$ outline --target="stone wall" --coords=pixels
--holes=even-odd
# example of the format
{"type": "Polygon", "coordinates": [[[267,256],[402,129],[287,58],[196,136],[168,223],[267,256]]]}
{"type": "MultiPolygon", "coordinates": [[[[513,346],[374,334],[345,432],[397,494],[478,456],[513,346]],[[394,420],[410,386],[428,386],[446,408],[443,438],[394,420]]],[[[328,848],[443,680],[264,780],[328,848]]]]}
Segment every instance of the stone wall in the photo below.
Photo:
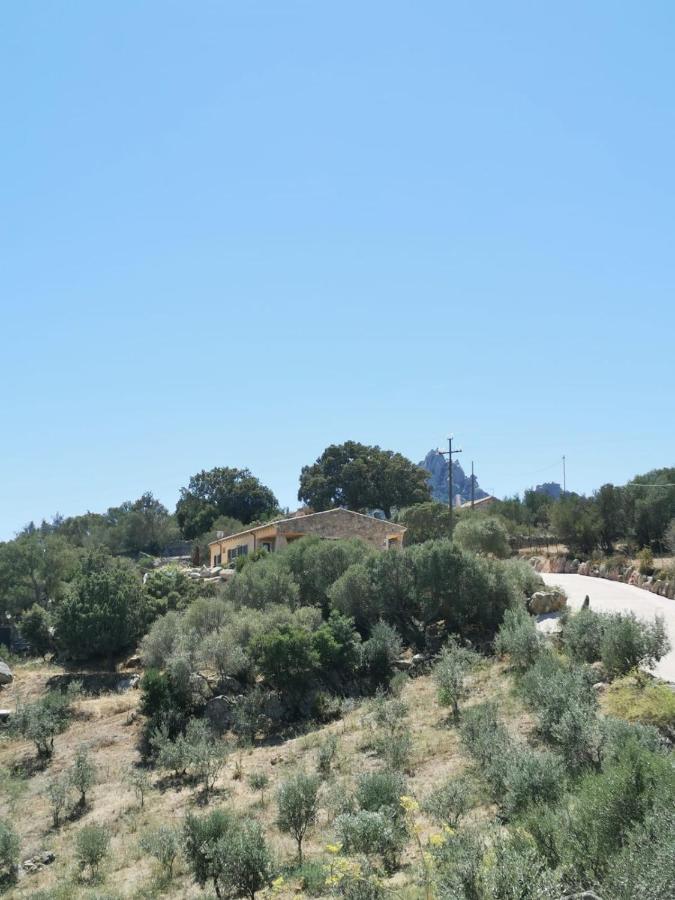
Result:
{"type": "Polygon", "coordinates": [[[621,566],[617,564],[605,563],[598,564],[591,561],[583,562],[577,559],[571,560],[564,556],[549,557],[535,556],[529,559],[536,571],[557,574],[577,574],[593,577],[597,577],[628,584],[642,588],[663,597],[675,599],[675,579],[661,579],[654,576],[641,575],[638,568],[631,565],[621,566]]]}
{"type": "Polygon", "coordinates": [[[277,528],[278,535],[310,534],[329,539],[338,539],[359,538],[379,549],[385,549],[389,538],[397,537],[401,542],[405,530],[403,526],[373,517],[359,514],[343,509],[336,509],[320,513],[292,518],[278,523],[277,528]]]}

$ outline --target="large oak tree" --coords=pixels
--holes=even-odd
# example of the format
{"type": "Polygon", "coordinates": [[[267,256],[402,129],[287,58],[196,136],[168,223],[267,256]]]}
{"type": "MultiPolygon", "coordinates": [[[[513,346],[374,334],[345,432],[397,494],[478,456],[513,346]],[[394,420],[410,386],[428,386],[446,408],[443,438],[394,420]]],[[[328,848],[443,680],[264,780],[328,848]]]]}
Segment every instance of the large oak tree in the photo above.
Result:
{"type": "Polygon", "coordinates": [[[226,467],[218,467],[208,471],[203,471],[191,477],[187,488],[183,488],[176,509],[176,518],[185,538],[192,539],[209,531],[218,517],[225,516],[238,520],[244,524],[273,515],[278,509],[278,502],[272,491],[260,482],[249,470],[226,467]]]}
{"type": "Polygon", "coordinates": [[[313,465],[303,467],[300,478],[299,499],[318,511],[340,506],[357,511],[381,509],[388,518],[394,508],[400,508],[430,500],[430,495],[427,483],[428,473],[399,453],[350,441],[341,444],[328,446],[313,465]]]}

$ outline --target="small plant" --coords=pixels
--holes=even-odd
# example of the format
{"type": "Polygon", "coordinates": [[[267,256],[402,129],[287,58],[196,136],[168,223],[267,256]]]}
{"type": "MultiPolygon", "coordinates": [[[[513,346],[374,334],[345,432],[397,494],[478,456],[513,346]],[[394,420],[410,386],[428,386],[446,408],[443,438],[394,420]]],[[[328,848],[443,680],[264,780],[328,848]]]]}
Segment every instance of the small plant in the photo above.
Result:
{"type": "Polygon", "coordinates": [[[383,771],[367,773],[360,776],[357,781],[356,800],[360,808],[372,812],[386,811],[388,815],[394,819],[401,817],[400,797],[406,793],[406,778],[398,772],[383,771]]]}
{"type": "Polygon", "coordinates": [[[172,880],[174,865],[180,848],[179,835],[174,827],[167,825],[162,825],[157,829],[141,836],[140,845],[143,850],[158,861],[165,879],[172,880]]]}
{"type": "Polygon", "coordinates": [[[19,702],[10,723],[9,733],[34,742],[39,759],[49,759],[53,753],[55,736],[65,730],[70,717],[72,702],[81,687],[76,683],[72,683],[66,692],[52,692],[34,702],[24,704],[19,702]]]}
{"type": "Polygon", "coordinates": [[[335,826],[340,841],[345,852],[369,856],[380,855],[386,870],[390,874],[398,869],[402,849],[406,840],[405,830],[397,827],[390,817],[382,812],[371,812],[364,809],[354,813],[342,815],[336,819],[335,826]]]}
{"type": "Polygon", "coordinates": [[[144,803],[145,797],[151,788],[151,782],[149,774],[145,769],[135,767],[131,767],[127,774],[127,782],[134,792],[141,809],[144,808],[144,803]]]}
{"type": "Polygon", "coordinates": [[[654,557],[650,548],[644,547],[639,552],[637,556],[639,565],[639,571],[642,576],[651,576],[654,572],[654,557]]]}
{"type": "Polygon", "coordinates": [[[434,822],[441,826],[447,825],[454,830],[461,820],[471,807],[472,801],[472,790],[470,784],[462,777],[448,780],[433,791],[425,800],[423,806],[424,810],[434,822]]]}
{"type": "Polygon", "coordinates": [[[185,737],[187,764],[198,781],[202,786],[203,796],[206,801],[213,790],[226,761],[226,748],[222,741],[215,739],[205,722],[196,719],[189,722],[185,737]]]}
{"type": "Polygon", "coordinates": [[[604,667],[608,674],[613,677],[628,674],[631,670],[641,667],[650,668],[669,651],[670,645],[663,618],[657,615],[652,623],[639,621],[634,613],[609,615],[600,646],[600,656],[604,667]]]}
{"type": "Polygon", "coordinates": [[[47,794],[52,814],[52,821],[54,829],[58,829],[61,823],[62,817],[68,801],[68,791],[70,783],[68,779],[62,778],[55,778],[50,781],[47,787],[47,794]]]}
{"type": "Polygon", "coordinates": [[[466,695],[466,676],[477,663],[479,658],[476,653],[459,645],[456,640],[451,639],[441,651],[438,661],[433,670],[433,676],[437,686],[439,703],[444,706],[451,707],[454,720],[459,720],[460,710],[459,703],[466,695]]]}
{"type": "Polygon", "coordinates": [[[252,790],[260,793],[260,802],[263,807],[265,804],[265,792],[269,786],[270,780],[267,774],[260,772],[254,772],[248,777],[249,785],[252,790]]]}
{"type": "Polygon", "coordinates": [[[505,610],[504,618],[494,642],[494,648],[496,653],[501,656],[508,655],[514,667],[522,671],[528,669],[535,661],[541,652],[543,644],[542,638],[537,631],[533,620],[523,607],[505,610]]]}
{"type": "Polygon", "coordinates": [[[282,832],[290,833],[296,841],[297,847],[298,863],[302,865],[302,842],[308,829],[315,824],[318,808],[318,797],[319,781],[318,776],[310,775],[300,772],[281,785],[277,797],[278,809],[277,824],[282,832]]]}
{"type": "Polygon", "coordinates": [[[338,740],[336,735],[330,734],[322,743],[319,748],[317,754],[317,770],[320,776],[325,780],[330,776],[332,766],[337,754],[338,748],[338,740]]]}
{"type": "Polygon", "coordinates": [[[84,825],[78,832],[75,841],[75,853],[79,868],[82,874],[88,867],[91,878],[97,877],[102,863],[108,854],[110,839],[108,829],[99,824],[84,825]]]}
{"type": "Polygon", "coordinates": [[[12,825],[6,821],[0,821],[0,875],[3,880],[12,882],[17,878],[20,849],[20,844],[18,836],[12,825]]]}
{"type": "Polygon", "coordinates": [[[77,750],[74,761],[69,773],[69,783],[73,788],[79,792],[78,806],[82,809],[86,808],[87,802],[87,793],[96,781],[96,769],[90,759],[88,751],[86,747],[82,745],[77,750]]]}

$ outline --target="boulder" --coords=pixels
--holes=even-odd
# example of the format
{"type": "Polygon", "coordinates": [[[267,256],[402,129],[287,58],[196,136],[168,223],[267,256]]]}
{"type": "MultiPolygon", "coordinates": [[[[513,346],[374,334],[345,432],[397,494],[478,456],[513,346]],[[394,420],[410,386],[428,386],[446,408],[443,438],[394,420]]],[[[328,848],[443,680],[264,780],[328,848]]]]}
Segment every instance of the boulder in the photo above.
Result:
{"type": "Polygon", "coordinates": [[[205,713],[206,717],[214,729],[219,733],[223,733],[229,729],[232,725],[234,709],[236,702],[235,698],[219,695],[208,701],[205,708],[205,713]]]}
{"type": "Polygon", "coordinates": [[[535,615],[539,615],[561,611],[566,604],[566,597],[562,592],[553,590],[535,592],[528,602],[528,609],[531,614],[535,615]]]}
{"type": "Polygon", "coordinates": [[[11,670],[7,664],[0,660],[0,685],[7,685],[12,683],[13,679],[13,674],[11,670]]]}
{"type": "Polygon", "coordinates": [[[138,668],[142,666],[141,655],[135,654],[127,659],[124,664],[124,668],[127,669],[138,668]]]}

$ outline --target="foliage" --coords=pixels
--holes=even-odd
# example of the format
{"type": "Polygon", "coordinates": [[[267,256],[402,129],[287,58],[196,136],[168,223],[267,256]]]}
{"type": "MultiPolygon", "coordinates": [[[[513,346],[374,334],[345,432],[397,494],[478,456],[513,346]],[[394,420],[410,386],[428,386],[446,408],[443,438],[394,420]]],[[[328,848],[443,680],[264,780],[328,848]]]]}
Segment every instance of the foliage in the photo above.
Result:
{"type": "Polygon", "coordinates": [[[203,586],[197,584],[194,580],[190,579],[183,568],[174,565],[170,565],[154,569],[147,573],[144,580],[144,592],[153,616],[164,614],[170,610],[183,609],[196,599],[199,590],[203,590],[203,586]]]}
{"type": "Polygon", "coordinates": [[[654,557],[650,547],[644,547],[638,553],[639,569],[640,575],[651,576],[654,572],[654,557]]]}
{"type": "Polygon", "coordinates": [[[454,528],[453,539],[462,549],[476,553],[492,556],[503,559],[511,555],[511,548],[507,529],[500,518],[494,516],[472,515],[463,515],[454,528]]]}
{"type": "Polygon", "coordinates": [[[336,757],[338,750],[338,740],[337,736],[333,734],[329,734],[322,742],[318,748],[317,757],[317,770],[322,779],[326,779],[330,776],[333,763],[336,757]]]}
{"type": "Polygon", "coordinates": [[[662,729],[675,728],[675,694],[666,684],[652,681],[638,673],[618,679],[611,684],[605,695],[606,710],[631,722],[638,722],[655,726],[662,729]]]}
{"type": "Polygon", "coordinates": [[[79,569],[64,598],[56,607],[54,615],[55,635],[58,644],[69,655],[79,658],[90,658],[101,655],[111,655],[128,648],[140,635],[145,624],[145,603],[140,580],[136,572],[123,560],[113,558],[98,550],[86,554],[82,560],[79,569]]]}
{"type": "Polygon", "coordinates": [[[34,702],[24,703],[18,698],[16,709],[10,720],[9,733],[33,742],[39,758],[50,758],[53,752],[55,736],[66,729],[71,714],[72,702],[79,689],[79,685],[74,684],[65,692],[52,691],[34,702]]]}
{"type": "Polygon", "coordinates": [[[327,541],[315,536],[307,536],[292,543],[283,554],[284,561],[299,589],[299,603],[319,607],[327,616],[329,607],[328,594],[331,585],[352,566],[361,562],[373,555],[372,549],[360,539],[327,541]]]}
{"type": "Polygon", "coordinates": [[[0,877],[5,880],[12,881],[17,877],[20,849],[20,843],[19,838],[13,826],[7,821],[0,820],[0,877]]]}
{"type": "Polygon", "coordinates": [[[663,542],[671,553],[671,554],[675,555],[675,517],[671,519],[665,531],[663,542]]]}
{"type": "Polygon", "coordinates": [[[630,829],[620,850],[609,861],[601,890],[603,896],[621,900],[659,900],[675,896],[675,868],[672,863],[675,858],[675,805],[658,802],[644,821],[630,829]]]}
{"type": "Polygon", "coordinates": [[[176,828],[170,825],[161,825],[156,829],[142,834],[139,842],[142,850],[157,859],[165,878],[170,881],[173,876],[173,869],[180,847],[180,836],[176,828]]]}
{"type": "Polygon", "coordinates": [[[288,624],[280,626],[270,632],[258,634],[251,644],[251,654],[259,670],[269,685],[281,691],[296,695],[304,693],[311,684],[313,677],[319,666],[320,658],[312,634],[305,629],[288,624]]]}
{"type": "Polygon", "coordinates": [[[572,553],[588,556],[599,543],[602,526],[601,520],[593,500],[568,493],[552,506],[551,514],[552,524],[557,535],[562,542],[566,544],[572,553]]]}
{"type": "Polygon", "coordinates": [[[600,648],[607,617],[588,608],[584,608],[571,615],[564,615],[563,620],[562,641],[564,649],[570,658],[580,663],[591,663],[600,660],[600,648]]]}
{"type": "Polygon", "coordinates": [[[473,791],[471,784],[463,777],[448,779],[433,790],[426,798],[423,805],[424,810],[434,822],[441,826],[447,825],[450,829],[455,829],[464,815],[468,812],[472,805],[473,791]]]}
{"type": "Polygon", "coordinates": [[[129,770],[127,774],[126,780],[129,786],[133,790],[141,809],[144,808],[145,797],[151,788],[151,784],[150,777],[147,770],[133,766],[129,770]]]}
{"type": "Polygon", "coordinates": [[[543,640],[537,631],[533,619],[522,606],[517,606],[512,609],[507,609],[504,614],[504,618],[494,642],[495,652],[499,655],[508,655],[513,666],[520,671],[528,669],[537,659],[542,652],[543,640]]]}
{"type": "Polygon", "coordinates": [[[63,537],[36,529],[32,526],[25,530],[15,540],[0,544],[0,614],[16,614],[35,604],[42,606],[50,600],[59,601],[76,567],[77,554],[63,537]]]}
{"type": "Polygon", "coordinates": [[[616,614],[608,617],[600,645],[600,656],[604,668],[610,676],[614,677],[626,674],[633,669],[640,667],[650,668],[668,652],[670,644],[662,617],[657,616],[652,623],[639,621],[633,612],[625,614],[616,614]]]}
{"type": "Polygon", "coordinates": [[[54,642],[51,630],[51,621],[47,610],[42,606],[36,603],[22,614],[19,625],[19,629],[23,638],[27,641],[33,651],[38,655],[44,658],[46,654],[54,649],[54,642]]]}
{"type": "Polygon", "coordinates": [[[277,824],[282,832],[290,833],[297,842],[298,862],[302,864],[302,842],[308,829],[315,824],[318,808],[318,791],[320,783],[318,776],[299,772],[280,785],[277,797],[278,812],[277,819],[277,824]]]}
{"type": "Polygon", "coordinates": [[[243,821],[235,820],[230,832],[207,849],[207,853],[217,896],[246,897],[250,900],[255,900],[256,894],[271,883],[273,871],[272,859],[261,827],[258,822],[247,820],[243,821]]]}
{"type": "Polygon", "coordinates": [[[272,553],[253,564],[248,564],[231,579],[227,586],[226,596],[237,607],[249,607],[255,609],[263,609],[274,604],[285,605],[294,610],[299,604],[299,587],[286,568],[284,558],[272,553]]]}
{"type": "Polygon", "coordinates": [[[483,872],[483,886],[484,896],[501,900],[559,900],[562,888],[557,876],[548,869],[545,858],[539,853],[533,841],[519,832],[499,835],[491,849],[491,863],[483,872]]]}
{"type": "Polygon", "coordinates": [[[252,772],[248,779],[251,789],[257,792],[260,792],[261,798],[261,802],[264,806],[265,801],[264,796],[270,782],[269,776],[265,773],[261,772],[252,772]]]}
{"type": "Polygon", "coordinates": [[[299,499],[316,511],[342,506],[357,511],[380,509],[389,518],[394,508],[401,508],[429,500],[429,491],[426,471],[415,465],[399,453],[383,450],[377,446],[367,446],[351,440],[340,445],[330,445],[313,465],[303,467],[300,477],[299,499]]]}
{"type": "Polygon", "coordinates": [[[335,828],[343,849],[346,853],[364,854],[368,856],[379,855],[382,859],[387,873],[393,873],[398,867],[401,852],[406,840],[405,830],[397,827],[390,817],[382,812],[373,812],[365,810],[339,815],[335,822],[335,828]]]}
{"type": "Polygon", "coordinates": [[[361,774],[357,779],[356,800],[360,809],[372,812],[384,812],[393,819],[398,820],[402,817],[400,802],[400,798],[406,794],[406,779],[401,773],[387,770],[361,774]]]}
{"type": "Polygon", "coordinates": [[[88,867],[92,876],[97,876],[101,864],[105,859],[109,850],[110,836],[107,828],[97,823],[84,825],[77,833],[75,840],[75,854],[80,870],[84,870],[88,867]]]}
{"type": "Polygon", "coordinates": [[[218,467],[208,471],[204,470],[191,477],[187,488],[183,488],[176,509],[176,517],[184,537],[191,539],[208,532],[219,516],[232,517],[247,526],[255,520],[273,516],[278,511],[278,503],[273,493],[246,469],[239,469],[227,467],[218,467]]]}
{"type": "Polygon", "coordinates": [[[47,784],[47,795],[52,815],[52,824],[55,829],[59,828],[61,823],[61,819],[67,805],[68,799],[68,794],[70,783],[68,778],[54,778],[47,784]]]}
{"type": "Polygon", "coordinates": [[[212,881],[218,895],[220,888],[218,883],[221,871],[215,850],[218,845],[232,834],[236,826],[235,819],[231,812],[224,809],[216,809],[204,816],[198,816],[191,812],[187,813],[182,825],[182,845],[187,862],[194,880],[203,888],[208,881],[212,881]]]}
{"type": "Polygon", "coordinates": [[[406,527],[405,540],[406,546],[422,543],[429,540],[447,539],[450,535],[450,527],[451,515],[447,505],[436,501],[430,501],[409,506],[399,514],[398,521],[406,527]]]}
{"type": "Polygon", "coordinates": [[[366,671],[376,684],[385,683],[391,676],[394,664],[402,652],[402,642],[395,628],[385,622],[379,621],[372,627],[369,639],[364,642],[362,656],[363,664],[366,671]]]}
{"type": "Polygon", "coordinates": [[[459,703],[466,696],[467,690],[465,680],[467,675],[480,659],[474,651],[460,646],[457,641],[451,638],[441,652],[433,670],[433,676],[437,685],[439,704],[452,707],[453,717],[457,720],[460,714],[459,703]]]}
{"type": "Polygon", "coordinates": [[[95,783],[96,779],[96,768],[89,758],[89,754],[86,746],[82,745],[77,749],[72,765],[68,774],[68,779],[69,783],[79,794],[78,804],[81,808],[85,808],[87,801],[86,797],[87,793],[95,783]]]}

